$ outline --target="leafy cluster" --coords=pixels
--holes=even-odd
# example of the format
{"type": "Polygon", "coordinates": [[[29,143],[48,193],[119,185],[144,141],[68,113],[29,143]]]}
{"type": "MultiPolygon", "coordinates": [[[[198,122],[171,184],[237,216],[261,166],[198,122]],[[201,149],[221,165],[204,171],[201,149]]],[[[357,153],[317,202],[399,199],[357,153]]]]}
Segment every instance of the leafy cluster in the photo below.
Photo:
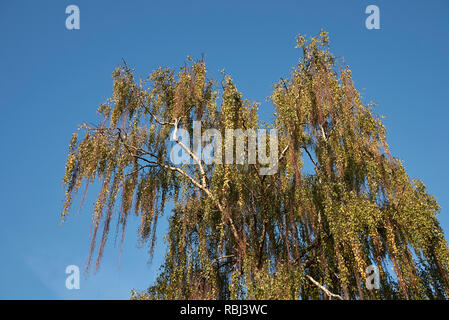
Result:
{"type": "Polygon", "coordinates": [[[205,61],[190,62],[177,70],[159,68],[146,79],[135,80],[133,71],[125,65],[114,70],[113,96],[98,109],[103,121],[97,126],[83,125],[84,136],[80,141],[75,133],[70,144],[64,179],[66,199],[62,216],[66,217],[74,195],[82,185],[100,181],[101,187],[93,213],[93,235],[88,267],[98,246],[97,263],[98,267],[114,216],[124,235],[128,216],[132,212],[141,219],[139,234],[142,242],[149,242],[152,254],[157,222],[169,200],[175,206],[169,218],[168,245],[165,262],[155,283],[146,291],[133,294],[133,298],[150,299],[417,299],[447,298],[449,294],[449,251],[436,215],[440,208],[421,181],[408,178],[400,160],[390,154],[385,138],[385,129],[380,118],[373,113],[371,105],[364,104],[354,86],[349,67],[329,52],[327,32],[322,31],[320,36],[308,40],[298,35],[297,45],[303,52],[289,79],[282,79],[275,85],[270,99],[276,110],[273,126],[279,132],[279,171],[266,177],[259,174],[260,164],[206,164],[195,152],[171,134],[179,127],[190,129],[194,120],[201,121],[203,130],[214,128],[224,135],[226,129],[257,129],[265,126],[258,119],[258,105],[245,99],[228,75],[220,83],[207,79],[205,61]],[[170,162],[170,149],[177,143],[191,156],[192,165],[175,165],[170,162]],[[370,265],[377,265],[380,275],[380,289],[370,291],[365,285],[366,269],[370,265]],[[101,224],[103,228],[102,234],[97,236],[101,224]],[[307,162],[313,170],[306,170],[307,162]]]}

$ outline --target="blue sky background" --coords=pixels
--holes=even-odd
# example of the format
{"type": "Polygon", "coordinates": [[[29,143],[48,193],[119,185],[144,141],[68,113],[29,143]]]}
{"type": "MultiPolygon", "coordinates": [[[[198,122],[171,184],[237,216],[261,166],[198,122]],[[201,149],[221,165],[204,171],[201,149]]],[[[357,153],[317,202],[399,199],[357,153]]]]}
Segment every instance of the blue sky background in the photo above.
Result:
{"type": "MultiPolygon", "coordinates": [[[[119,265],[119,245],[109,241],[99,273],[81,277],[81,290],[66,290],[66,265],[74,264],[84,268],[88,255],[91,214],[95,193],[91,193],[79,215],[75,207],[66,224],[59,224],[64,192],[61,182],[68,145],[72,132],[84,121],[96,122],[96,107],[110,95],[112,88],[111,73],[123,58],[143,77],[159,66],[177,67],[183,64],[187,55],[198,59],[204,52],[208,68],[214,74],[223,67],[235,80],[239,88],[248,99],[262,101],[261,116],[265,121],[271,119],[272,109],[265,101],[278,77],[287,77],[300,52],[294,49],[296,34],[317,35],[322,27],[329,32],[333,54],[343,56],[352,69],[356,87],[362,91],[365,101],[375,101],[379,106],[375,112],[386,116],[387,138],[393,155],[402,159],[410,176],[421,178],[443,208],[439,217],[445,232],[449,235],[448,155],[449,79],[448,51],[449,21],[449,1],[320,0],[316,1],[157,1],[45,1],[1,0],[0,5],[0,259],[0,299],[128,299],[132,288],[144,289],[153,281],[164,254],[163,246],[159,245],[152,265],[148,264],[147,248],[137,248],[137,219],[130,222],[119,265]],[[65,7],[71,4],[79,5],[81,15],[81,29],[68,31],[65,27],[65,7]],[[379,5],[381,17],[381,30],[365,29],[365,7],[371,4],[379,5]]],[[[159,244],[166,226],[164,222],[159,228],[159,244]]]]}

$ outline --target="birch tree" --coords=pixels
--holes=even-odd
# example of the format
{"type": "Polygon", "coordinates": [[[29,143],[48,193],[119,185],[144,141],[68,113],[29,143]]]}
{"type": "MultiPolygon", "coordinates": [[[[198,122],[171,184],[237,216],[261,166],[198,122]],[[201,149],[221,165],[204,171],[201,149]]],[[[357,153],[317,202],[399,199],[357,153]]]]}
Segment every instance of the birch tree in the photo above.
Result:
{"type": "Polygon", "coordinates": [[[113,71],[113,94],[98,110],[101,120],[97,125],[83,124],[71,139],[63,181],[67,193],[61,218],[66,219],[76,193],[81,189],[84,197],[90,184],[99,183],[101,188],[92,214],[92,241],[86,269],[92,265],[99,266],[112,223],[116,222],[122,241],[130,214],[140,218],[139,241],[148,245],[151,256],[156,242],[156,228],[162,216],[169,216],[169,229],[166,235],[167,249],[164,263],[156,280],[147,290],[133,294],[132,298],[149,299],[445,299],[449,293],[449,251],[436,215],[441,208],[421,181],[408,176],[401,161],[390,154],[382,119],[373,112],[374,105],[363,101],[353,82],[351,71],[342,59],[330,54],[328,34],[322,30],[319,36],[308,39],[298,35],[297,42],[300,56],[288,79],[279,79],[269,98],[275,109],[274,122],[268,125],[258,119],[258,104],[245,98],[229,75],[225,75],[221,81],[209,80],[204,60],[190,60],[179,69],[158,68],[147,79],[136,79],[134,71],[125,64],[113,71]],[[278,171],[270,175],[260,175],[260,169],[264,166],[261,162],[239,164],[207,163],[196,152],[194,143],[183,143],[176,131],[191,128],[194,121],[200,121],[203,130],[214,129],[223,136],[226,129],[276,129],[278,133],[278,171]],[[366,286],[367,266],[377,266],[380,288],[373,289],[366,286]],[[169,153],[175,145],[188,155],[191,164],[174,164],[169,153]],[[174,203],[172,212],[163,211],[168,202],[174,203]]]}

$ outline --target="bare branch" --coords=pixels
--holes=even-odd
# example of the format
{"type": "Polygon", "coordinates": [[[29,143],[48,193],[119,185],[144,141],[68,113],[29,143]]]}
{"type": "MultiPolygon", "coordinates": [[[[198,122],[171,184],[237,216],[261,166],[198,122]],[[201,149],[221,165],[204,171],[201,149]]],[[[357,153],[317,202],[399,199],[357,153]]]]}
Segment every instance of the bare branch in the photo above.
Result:
{"type": "Polygon", "coordinates": [[[323,125],[319,125],[319,127],[321,131],[322,136],[325,142],[326,140],[327,142],[327,138],[324,130],[322,126],[323,125]]]}
{"type": "Polygon", "coordinates": [[[148,110],[148,113],[152,116],[155,121],[161,125],[175,125],[175,123],[167,122],[162,121],[157,118],[153,113],[148,110]]]}
{"type": "Polygon", "coordinates": [[[318,169],[318,165],[317,164],[310,153],[305,145],[302,148],[305,150],[308,155],[309,159],[311,160],[314,165],[316,169],[318,169]]]}
{"type": "Polygon", "coordinates": [[[326,288],[323,286],[318,282],[311,277],[312,276],[306,275],[307,278],[314,284],[319,288],[327,295],[331,298],[336,298],[340,300],[344,300],[344,298],[337,294],[335,294],[331,292],[326,288]]]}
{"type": "Polygon", "coordinates": [[[198,164],[200,171],[202,180],[202,184],[205,189],[207,187],[206,182],[206,176],[205,171],[200,159],[188,148],[178,139],[177,134],[179,119],[175,119],[174,127],[174,131],[172,136],[173,140],[179,144],[183,150],[187,152],[192,159],[198,164]]]}
{"type": "Polygon", "coordinates": [[[280,161],[284,157],[286,152],[288,149],[289,145],[287,145],[283,150],[281,153],[281,154],[278,161],[280,161]]]}

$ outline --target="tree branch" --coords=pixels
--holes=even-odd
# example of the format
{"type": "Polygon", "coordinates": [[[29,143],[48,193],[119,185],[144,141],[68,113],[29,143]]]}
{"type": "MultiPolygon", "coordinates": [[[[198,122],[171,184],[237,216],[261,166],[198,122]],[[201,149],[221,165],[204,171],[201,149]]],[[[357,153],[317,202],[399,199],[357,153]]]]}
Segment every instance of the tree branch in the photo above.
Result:
{"type": "Polygon", "coordinates": [[[312,162],[314,165],[316,169],[318,169],[318,165],[317,164],[310,153],[305,145],[301,147],[306,151],[306,154],[307,152],[309,158],[312,162]]]}
{"type": "Polygon", "coordinates": [[[315,285],[323,291],[327,295],[331,298],[336,298],[340,300],[345,300],[340,295],[332,293],[328,289],[323,286],[318,282],[311,277],[312,276],[306,275],[307,278],[315,285]]]}
{"type": "MultiPolygon", "coordinates": [[[[172,171],[177,172],[188,179],[193,185],[197,187],[204,192],[210,197],[217,206],[220,212],[224,215],[226,214],[225,210],[220,202],[212,193],[207,187],[205,171],[200,159],[188,148],[177,138],[177,131],[178,127],[179,119],[175,119],[174,123],[163,122],[158,120],[155,116],[150,113],[156,121],[162,125],[166,125],[169,124],[174,126],[173,140],[180,145],[183,150],[187,152],[192,159],[197,163],[199,167],[202,180],[202,184],[197,181],[183,170],[178,167],[171,166],[166,164],[159,160],[157,156],[146,151],[142,149],[131,146],[127,145],[122,138],[120,128],[119,131],[119,137],[127,150],[131,155],[139,159],[152,165],[156,164],[163,168],[168,169],[172,171]],[[150,155],[154,157],[159,161],[156,162],[142,157],[134,153],[129,148],[132,147],[138,152],[150,155]]],[[[235,238],[242,250],[244,250],[244,245],[239,236],[239,234],[231,216],[227,216],[233,234],[235,238]]]]}
{"type": "Polygon", "coordinates": [[[287,150],[289,146],[288,144],[283,150],[281,153],[281,154],[278,161],[280,161],[284,157],[287,150]]]}
{"type": "Polygon", "coordinates": [[[179,119],[175,119],[174,126],[174,131],[172,136],[173,140],[179,144],[183,150],[187,152],[192,159],[198,164],[200,170],[202,182],[203,187],[206,188],[207,187],[206,182],[206,178],[205,171],[200,159],[188,148],[178,139],[177,134],[179,119]]]}

